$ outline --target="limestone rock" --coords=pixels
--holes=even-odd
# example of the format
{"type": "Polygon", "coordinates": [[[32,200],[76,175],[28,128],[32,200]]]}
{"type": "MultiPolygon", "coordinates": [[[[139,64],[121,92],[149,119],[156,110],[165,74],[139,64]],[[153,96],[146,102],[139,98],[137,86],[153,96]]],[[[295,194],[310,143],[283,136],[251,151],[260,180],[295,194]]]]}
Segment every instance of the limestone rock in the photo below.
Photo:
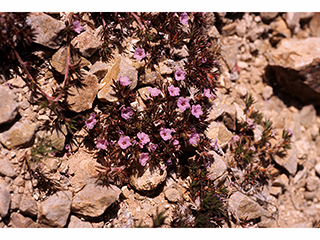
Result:
{"type": "Polygon", "coordinates": [[[3,158],[1,159],[0,157],[0,174],[7,176],[12,178],[17,177],[18,174],[17,173],[14,169],[12,165],[8,159],[7,158],[3,158]]]}
{"type": "Polygon", "coordinates": [[[71,209],[72,197],[72,193],[69,191],[59,191],[52,195],[48,197],[50,198],[48,198],[39,204],[39,212],[38,217],[39,223],[48,225],[54,227],[63,227],[66,225],[71,209]]]}
{"type": "Polygon", "coordinates": [[[291,144],[291,149],[287,150],[287,152],[281,152],[275,155],[274,159],[276,163],[283,167],[292,175],[293,175],[296,173],[297,169],[297,153],[296,149],[295,144],[291,144]]]}
{"type": "Polygon", "coordinates": [[[316,110],[313,105],[307,105],[302,108],[300,112],[300,118],[301,124],[305,126],[307,128],[311,127],[315,122],[316,120],[316,110]]]}
{"type": "Polygon", "coordinates": [[[306,181],[306,187],[309,192],[310,190],[310,192],[315,190],[319,188],[320,183],[320,179],[318,177],[314,176],[309,176],[306,181]]]}
{"type": "Polygon", "coordinates": [[[241,44],[239,43],[233,43],[235,44],[226,45],[222,45],[221,48],[221,55],[224,59],[225,60],[228,67],[228,69],[232,70],[234,67],[236,63],[236,58],[238,51],[239,48],[241,44]]]}
{"type": "Polygon", "coordinates": [[[7,81],[8,84],[11,84],[11,86],[19,88],[22,88],[26,86],[26,82],[19,76],[17,76],[7,81]]]}
{"type": "Polygon", "coordinates": [[[78,86],[71,86],[69,89],[69,93],[70,93],[67,98],[67,102],[69,105],[68,107],[70,111],[76,112],[80,112],[91,109],[94,101],[99,90],[99,86],[97,77],[94,75],[88,72],[89,71],[82,70],[83,74],[84,74],[83,79],[80,83],[84,85],[80,87],[78,86]]]}
{"type": "Polygon", "coordinates": [[[309,26],[311,31],[311,35],[314,37],[320,37],[320,13],[315,13],[311,20],[310,19],[309,26]]]}
{"type": "Polygon", "coordinates": [[[8,87],[2,86],[0,86],[0,93],[1,91],[0,98],[0,125],[2,124],[9,123],[14,120],[18,112],[18,104],[16,101],[16,97],[12,90],[11,91],[8,87]]]}
{"type": "Polygon", "coordinates": [[[166,198],[169,200],[167,201],[173,202],[177,202],[182,199],[182,197],[179,190],[178,190],[174,188],[169,188],[167,189],[166,189],[164,193],[166,198]]]}
{"type": "Polygon", "coordinates": [[[89,72],[93,74],[97,77],[99,81],[107,74],[108,70],[108,64],[105,63],[100,61],[98,61],[94,63],[91,67],[89,71],[89,72]]]}
{"type": "Polygon", "coordinates": [[[284,174],[282,174],[276,178],[272,184],[272,186],[277,187],[281,187],[282,189],[286,189],[288,187],[289,181],[288,177],[284,174]]]}
{"type": "Polygon", "coordinates": [[[229,206],[240,220],[249,220],[258,218],[264,215],[264,211],[262,207],[255,201],[254,201],[247,196],[239,192],[235,192],[237,193],[232,194],[230,198],[229,199],[229,206]]]}
{"type": "Polygon", "coordinates": [[[220,155],[218,155],[215,151],[211,151],[207,153],[209,154],[207,155],[212,155],[214,159],[213,163],[209,166],[207,170],[208,172],[208,178],[211,180],[215,180],[222,176],[227,170],[227,166],[225,162],[220,155]]]}
{"type": "Polygon", "coordinates": [[[129,179],[130,184],[136,189],[140,191],[150,191],[156,189],[159,185],[165,181],[167,174],[166,168],[162,170],[158,167],[154,167],[154,169],[150,169],[148,162],[147,164],[144,168],[138,169],[132,174],[131,175],[129,179]]]}
{"type": "Polygon", "coordinates": [[[138,78],[138,73],[137,69],[132,66],[124,57],[120,56],[116,59],[116,60],[114,64],[107,74],[102,80],[101,83],[103,86],[101,90],[99,91],[98,95],[98,99],[102,101],[116,102],[118,97],[114,96],[114,92],[112,88],[113,83],[112,80],[118,81],[119,77],[124,77],[124,76],[128,77],[131,82],[131,84],[129,85],[131,89],[133,89],[137,86],[138,78]]]}
{"type": "Polygon", "coordinates": [[[260,12],[260,16],[263,21],[267,23],[271,22],[273,20],[277,17],[278,13],[279,12],[260,12]]]}
{"type": "Polygon", "coordinates": [[[92,155],[87,153],[83,151],[78,151],[78,152],[71,156],[68,161],[69,171],[71,175],[70,178],[71,184],[74,189],[75,193],[81,190],[89,181],[96,181],[99,175],[99,173],[96,166],[98,166],[99,165],[93,157],[92,155]]]}
{"type": "Polygon", "coordinates": [[[22,214],[16,212],[12,212],[10,216],[10,221],[8,225],[11,228],[37,228],[38,226],[38,224],[31,219],[31,218],[23,216],[22,214]]]}
{"type": "Polygon", "coordinates": [[[319,64],[320,64],[319,56],[320,52],[320,38],[314,37],[303,39],[283,39],[278,45],[276,49],[272,50],[269,59],[269,69],[276,75],[274,75],[279,85],[283,90],[299,98],[303,101],[313,101],[316,105],[320,104],[319,64]]]}
{"type": "Polygon", "coordinates": [[[217,139],[217,144],[221,146],[222,148],[228,144],[232,136],[232,134],[224,125],[224,124],[217,122],[212,122],[209,126],[205,133],[207,137],[214,140],[217,139]]]}
{"type": "MultiPolygon", "coordinates": [[[[52,57],[51,61],[50,62],[53,68],[58,72],[63,75],[65,74],[66,66],[67,52],[67,48],[68,47],[64,46],[57,51],[55,53],[52,57]]],[[[71,51],[70,62],[71,65],[74,65],[80,62],[80,68],[89,67],[87,68],[91,67],[91,63],[86,59],[80,56],[79,55],[79,54],[73,51],[71,51]]]]}
{"type": "Polygon", "coordinates": [[[71,43],[75,49],[79,51],[81,55],[88,58],[90,57],[102,46],[103,42],[101,39],[101,37],[89,30],[87,30],[81,33],[72,40],[71,43]]]}
{"type": "Polygon", "coordinates": [[[298,12],[287,12],[284,14],[284,18],[287,24],[287,25],[292,32],[297,31],[300,27],[300,23],[299,25],[300,19],[300,13],[298,12]]]}
{"type": "Polygon", "coordinates": [[[70,221],[68,225],[68,228],[92,228],[92,224],[91,223],[80,220],[79,218],[73,215],[70,216],[70,221]]]}
{"type": "Polygon", "coordinates": [[[5,217],[8,213],[10,205],[11,197],[10,193],[7,189],[7,184],[5,183],[0,183],[0,217],[5,217]]]}
{"type": "Polygon", "coordinates": [[[19,209],[21,213],[29,216],[33,217],[37,216],[38,212],[38,207],[37,203],[33,198],[29,196],[23,195],[20,204],[19,209]]]}
{"type": "Polygon", "coordinates": [[[3,145],[9,149],[11,149],[19,147],[26,147],[31,145],[33,141],[35,132],[37,128],[36,124],[33,124],[29,122],[25,121],[23,122],[17,122],[8,130],[1,133],[0,134],[0,141],[3,145]]]}
{"type": "Polygon", "coordinates": [[[108,188],[107,186],[89,183],[78,193],[75,196],[72,203],[72,212],[78,214],[91,217],[97,217],[103,214],[108,207],[112,204],[119,199],[119,197],[121,190],[115,186],[111,185],[108,188]]]}
{"type": "Polygon", "coordinates": [[[64,30],[66,26],[63,22],[59,21],[44,13],[40,12],[31,12],[27,17],[27,22],[35,31],[35,42],[44,46],[48,47],[52,49],[58,49],[62,42],[64,38],[64,35],[60,36],[58,34],[64,30]]]}

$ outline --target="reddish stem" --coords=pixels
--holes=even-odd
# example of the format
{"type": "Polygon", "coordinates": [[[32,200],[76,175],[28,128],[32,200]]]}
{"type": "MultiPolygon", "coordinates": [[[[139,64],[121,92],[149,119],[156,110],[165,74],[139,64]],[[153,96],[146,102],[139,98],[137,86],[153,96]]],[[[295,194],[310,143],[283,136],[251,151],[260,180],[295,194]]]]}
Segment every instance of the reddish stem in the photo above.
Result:
{"type": "Polygon", "coordinates": [[[135,13],[131,12],[131,13],[135,18],[138,22],[143,30],[145,31],[146,30],[142,23],[140,19],[140,17],[138,17],[135,13]]]}

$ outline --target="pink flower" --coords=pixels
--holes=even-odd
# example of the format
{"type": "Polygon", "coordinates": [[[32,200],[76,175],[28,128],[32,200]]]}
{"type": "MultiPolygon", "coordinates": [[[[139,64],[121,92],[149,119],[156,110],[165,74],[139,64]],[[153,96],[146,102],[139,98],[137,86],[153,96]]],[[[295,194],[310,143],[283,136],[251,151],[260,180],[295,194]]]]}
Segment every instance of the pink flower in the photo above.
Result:
{"type": "Polygon", "coordinates": [[[184,111],[188,108],[190,108],[189,100],[188,98],[180,97],[179,98],[177,102],[177,105],[181,111],[184,111]]]}
{"type": "Polygon", "coordinates": [[[136,48],[134,54],[134,56],[133,57],[139,61],[140,61],[146,56],[145,54],[145,50],[140,48],[136,48]]]}
{"type": "Polygon", "coordinates": [[[235,135],[231,137],[230,143],[232,144],[240,140],[240,136],[239,135],[235,135]]]}
{"type": "Polygon", "coordinates": [[[250,118],[247,119],[248,128],[250,129],[254,129],[256,127],[256,123],[254,123],[254,119],[250,118]]]}
{"type": "Polygon", "coordinates": [[[84,28],[80,25],[78,20],[77,20],[73,22],[73,30],[79,34],[81,33],[81,32],[84,28]]]}
{"type": "Polygon", "coordinates": [[[198,105],[192,105],[192,109],[191,111],[192,115],[193,115],[197,118],[201,117],[199,116],[203,114],[203,111],[201,109],[201,105],[197,104],[198,105]]]}
{"type": "Polygon", "coordinates": [[[150,141],[147,147],[147,148],[149,152],[154,151],[157,149],[158,145],[159,144],[154,144],[151,142],[150,141]]]}
{"type": "Polygon", "coordinates": [[[149,153],[142,153],[140,154],[139,163],[143,166],[145,166],[147,162],[149,159],[149,153]]]}
{"type": "Polygon", "coordinates": [[[89,118],[85,121],[85,125],[86,125],[88,129],[93,129],[93,128],[97,122],[95,118],[95,114],[91,113],[89,118]]]}
{"type": "Polygon", "coordinates": [[[128,86],[131,82],[127,76],[122,76],[124,77],[119,77],[119,79],[120,83],[124,86],[128,86]]]}
{"type": "Polygon", "coordinates": [[[161,92],[161,90],[159,90],[159,89],[155,87],[156,88],[148,88],[148,92],[154,97],[158,96],[161,92]]]}
{"type": "Polygon", "coordinates": [[[190,135],[189,139],[189,143],[193,145],[196,145],[198,140],[200,139],[199,134],[195,132],[194,132],[190,135]]]}
{"type": "Polygon", "coordinates": [[[96,148],[99,149],[106,149],[108,144],[107,140],[105,139],[98,139],[97,141],[96,148]]]}
{"type": "Polygon", "coordinates": [[[207,62],[207,58],[202,58],[202,63],[206,63],[207,62]]]}
{"type": "Polygon", "coordinates": [[[182,69],[181,71],[181,68],[177,68],[176,72],[175,73],[175,79],[178,81],[186,79],[185,78],[186,72],[185,73],[182,69]]]}
{"type": "Polygon", "coordinates": [[[181,24],[186,25],[187,25],[187,23],[189,19],[188,14],[185,12],[181,14],[179,20],[181,24]]]}
{"type": "Polygon", "coordinates": [[[131,107],[126,107],[128,108],[122,108],[121,111],[121,117],[125,119],[126,120],[130,119],[130,118],[134,113],[131,107]]]}
{"type": "Polygon", "coordinates": [[[180,93],[180,88],[178,87],[174,87],[174,85],[170,85],[168,88],[168,89],[170,96],[178,96],[180,95],[179,91],[180,93]]]}
{"type": "Polygon", "coordinates": [[[151,141],[150,140],[149,136],[145,133],[143,132],[140,132],[137,134],[137,138],[138,137],[140,141],[142,146],[145,144],[146,144],[151,141]]]}
{"type": "Polygon", "coordinates": [[[176,146],[180,143],[179,142],[176,138],[173,142],[173,145],[176,146]]]}
{"type": "Polygon", "coordinates": [[[219,148],[218,149],[217,140],[216,138],[214,142],[210,144],[216,152],[217,152],[219,148]]]}
{"type": "Polygon", "coordinates": [[[162,139],[166,141],[172,138],[171,132],[172,133],[176,131],[173,129],[162,128],[160,131],[160,135],[162,138],[162,139]]]}
{"type": "Polygon", "coordinates": [[[122,149],[126,149],[127,148],[131,145],[130,141],[130,137],[128,136],[120,136],[119,141],[118,139],[118,144],[122,149]]]}
{"type": "Polygon", "coordinates": [[[203,96],[204,96],[210,99],[211,98],[214,96],[210,93],[210,89],[204,89],[204,91],[203,96]]]}

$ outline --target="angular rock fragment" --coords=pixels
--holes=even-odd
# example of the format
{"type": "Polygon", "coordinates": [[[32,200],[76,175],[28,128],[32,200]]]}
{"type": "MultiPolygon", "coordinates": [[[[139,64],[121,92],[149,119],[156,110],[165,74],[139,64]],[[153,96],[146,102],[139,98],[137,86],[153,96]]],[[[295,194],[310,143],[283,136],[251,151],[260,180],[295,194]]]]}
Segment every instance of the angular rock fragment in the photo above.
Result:
{"type": "Polygon", "coordinates": [[[114,92],[112,88],[113,83],[112,79],[113,79],[118,82],[119,77],[128,77],[131,82],[131,84],[129,85],[131,89],[133,89],[137,86],[138,78],[138,73],[137,69],[130,64],[124,57],[119,56],[112,67],[104,78],[102,79],[101,83],[103,86],[101,90],[99,91],[98,95],[98,99],[102,101],[116,102],[118,97],[114,96],[114,92]]]}
{"type": "Polygon", "coordinates": [[[16,101],[16,97],[12,90],[8,89],[10,88],[4,86],[0,86],[0,125],[3,124],[9,123],[14,120],[18,112],[18,104],[16,101]]]}
{"type": "Polygon", "coordinates": [[[91,223],[80,220],[79,218],[73,215],[70,216],[70,221],[68,225],[68,228],[92,228],[92,224],[91,223]]]}
{"type": "Polygon", "coordinates": [[[40,12],[31,12],[27,17],[27,22],[35,31],[35,42],[44,46],[48,47],[52,49],[58,49],[60,46],[64,38],[64,35],[59,36],[59,32],[60,34],[65,28],[66,27],[64,23],[55,19],[48,15],[44,13],[40,12]]]}
{"type": "Polygon", "coordinates": [[[48,225],[52,227],[63,227],[67,224],[67,220],[71,211],[72,193],[69,191],[60,191],[52,195],[44,201],[39,204],[39,210],[38,219],[40,224],[44,224],[48,225]]]}
{"type": "Polygon", "coordinates": [[[1,183],[0,186],[0,217],[5,217],[8,213],[10,205],[11,197],[10,193],[7,189],[7,184],[5,183],[1,183]]]}
{"type": "Polygon", "coordinates": [[[13,178],[17,176],[18,175],[16,171],[14,169],[12,165],[8,159],[7,158],[3,158],[1,159],[0,157],[0,174],[13,178]]]}
{"type": "Polygon", "coordinates": [[[94,183],[89,183],[78,193],[76,195],[72,203],[72,212],[78,214],[91,217],[97,217],[103,214],[108,207],[112,204],[119,199],[119,197],[121,190],[115,186],[111,185],[108,187],[103,185],[99,185],[94,183]]]}
{"type": "Polygon", "coordinates": [[[37,228],[38,226],[38,224],[31,219],[31,218],[23,216],[22,214],[16,212],[12,212],[10,216],[10,221],[8,225],[11,228],[37,228]]]}
{"type": "Polygon", "coordinates": [[[31,145],[34,139],[34,135],[37,128],[36,124],[33,124],[29,122],[25,121],[23,122],[17,122],[8,130],[1,133],[0,134],[0,141],[5,147],[9,149],[13,149],[19,147],[26,147],[31,145]]]}
{"type": "Polygon", "coordinates": [[[38,212],[38,207],[37,203],[33,198],[29,196],[23,195],[22,199],[21,200],[19,208],[20,212],[28,216],[34,217],[37,216],[38,212]]]}
{"type": "Polygon", "coordinates": [[[315,105],[320,105],[320,82],[319,78],[320,74],[320,62],[319,58],[320,52],[320,38],[316,37],[312,37],[304,39],[283,39],[278,45],[276,49],[272,50],[269,59],[269,65],[266,70],[274,76],[281,89],[299,98],[303,101],[313,101],[315,105]]]}
{"type": "Polygon", "coordinates": [[[92,105],[94,101],[99,90],[99,86],[97,77],[93,74],[89,73],[88,71],[82,70],[83,74],[83,80],[81,80],[81,82],[82,86],[72,86],[70,87],[68,92],[70,93],[67,97],[68,109],[74,112],[81,112],[92,108],[92,105]]]}

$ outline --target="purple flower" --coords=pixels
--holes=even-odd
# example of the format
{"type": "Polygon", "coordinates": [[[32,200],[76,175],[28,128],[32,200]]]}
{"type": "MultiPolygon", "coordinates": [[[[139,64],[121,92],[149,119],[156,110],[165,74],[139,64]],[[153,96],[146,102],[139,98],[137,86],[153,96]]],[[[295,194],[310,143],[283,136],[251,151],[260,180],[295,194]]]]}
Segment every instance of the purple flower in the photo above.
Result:
{"type": "Polygon", "coordinates": [[[80,25],[78,20],[77,20],[73,22],[73,30],[79,34],[80,34],[83,29],[84,28],[80,25]]]}
{"type": "Polygon", "coordinates": [[[210,99],[211,98],[214,96],[210,93],[210,89],[204,89],[204,91],[203,96],[204,96],[210,99]]]}
{"type": "Polygon", "coordinates": [[[294,136],[293,135],[293,132],[288,128],[286,129],[288,132],[290,137],[294,136]]]}
{"type": "Polygon", "coordinates": [[[162,138],[162,139],[166,141],[172,138],[171,132],[172,133],[176,131],[173,129],[162,128],[160,131],[160,135],[162,138]]]}
{"type": "Polygon", "coordinates": [[[193,145],[193,144],[196,145],[198,140],[200,139],[199,134],[195,132],[194,132],[190,135],[189,139],[189,143],[193,145]]]}
{"type": "Polygon", "coordinates": [[[182,69],[181,71],[181,68],[177,68],[175,73],[174,76],[175,74],[175,78],[177,81],[184,80],[185,79],[186,71],[185,73],[182,69]]]}
{"type": "Polygon", "coordinates": [[[145,166],[147,161],[149,160],[149,153],[142,153],[140,154],[139,163],[143,166],[145,166]]]}
{"type": "Polygon", "coordinates": [[[236,142],[240,140],[240,136],[238,135],[234,135],[233,137],[232,135],[230,142],[231,144],[236,142]]]}
{"type": "Polygon", "coordinates": [[[150,138],[149,137],[146,133],[142,132],[139,132],[137,135],[137,136],[139,139],[142,146],[145,144],[148,144],[146,143],[150,142],[150,138]]]}
{"type": "Polygon", "coordinates": [[[122,76],[124,77],[119,77],[119,79],[120,83],[124,86],[128,86],[131,82],[127,76],[122,76]]]}
{"type": "Polygon", "coordinates": [[[161,92],[161,90],[159,90],[159,89],[155,87],[156,88],[148,88],[148,92],[154,97],[158,96],[161,92]]]}
{"type": "Polygon", "coordinates": [[[201,105],[197,104],[198,105],[192,105],[192,109],[191,111],[192,115],[193,115],[197,118],[201,117],[199,116],[203,114],[203,111],[201,109],[201,105]]]}
{"type": "Polygon", "coordinates": [[[186,25],[187,25],[187,23],[189,19],[188,14],[185,12],[181,14],[179,20],[181,24],[186,25]]]}
{"type": "Polygon", "coordinates": [[[202,63],[206,63],[207,62],[207,58],[202,58],[202,63]]]}
{"type": "Polygon", "coordinates": [[[108,143],[106,139],[98,139],[97,141],[96,148],[99,149],[104,149],[104,151],[107,147],[108,143]]]}
{"type": "Polygon", "coordinates": [[[130,141],[130,137],[128,136],[120,136],[119,141],[118,139],[118,144],[122,149],[126,149],[127,148],[131,145],[130,141]]]}
{"type": "Polygon", "coordinates": [[[212,144],[211,142],[211,145],[216,152],[217,152],[219,148],[218,149],[217,140],[216,138],[215,140],[212,144]]]}
{"type": "Polygon", "coordinates": [[[93,128],[97,122],[95,118],[95,114],[91,113],[89,118],[85,121],[85,125],[86,125],[88,129],[93,129],[93,128]]]}
{"type": "Polygon", "coordinates": [[[149,152],[154,151],[157,149],[158,145],[159,144],[154,144],[151,142],[150,142],[147,147],[147,148],[149,152]]]}
{"type": "Polygon", "coordinates": [[[130,119],[130,118],[134,113],[131,107],[126,107],[128,108],[122,108],[121,111],[121,117],[125,119],[126,120],[130,119]]]}
{"type": "Polygon", "coordinates": [[[171,159],[168,159],[167,162],[168,165],[171,165],[172,163],[171,159]]]}
{"type": "Polygon", "coordinates": [[[170,96],[178,96],[180,95],[179,91],[180,93],[180,88],[178,87],[173,86],[175,85],[170,85],[168,88],[168,89],[170,96]]]}
{"type": "Polygon", "coordinates": [[[145,54],[145,50],[140,48],[136,48],[134,54],[134,56],[133,57],[139,61],[140,61],[146,56],[145,54]]]}
{"type": "Polygon", "coordinates": [[[179,142],[176,138],[173,142],[173,145],[176,146],[180,143],[179,142]]]}
{"type": "Polygon", "coordinates": [[[256,127],[256,123],[254,123],[254,119],[250,118],[247,119],[248,128],[250,129],[254,129],[256,127]]]}
{"type": "Polygon", "coordinates": [[[188,108],[190,108],[189,100],[188,98],[180,97],[179,98],[177,102],[177,105],[181,111],[184,111],[188,108]]]}

